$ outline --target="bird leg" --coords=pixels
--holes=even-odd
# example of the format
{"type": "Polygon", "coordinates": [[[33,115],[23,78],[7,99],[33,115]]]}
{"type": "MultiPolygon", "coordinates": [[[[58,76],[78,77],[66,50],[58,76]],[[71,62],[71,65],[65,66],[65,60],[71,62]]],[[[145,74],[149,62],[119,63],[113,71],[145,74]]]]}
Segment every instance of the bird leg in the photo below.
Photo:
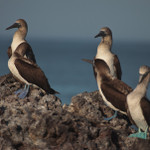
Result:
{"type": "Polygon", "coordinates": [[[29,91],[29,89],[30,85],[25,85],[25,87],[24,88],[18,96],[18,97],[22,99],[25,98],[29,91]]]}
{"type": "Polygon", "coordinates": [[[22,91],[23,93],[23,91],[26,87],[26,84],[24,88],[24,89],[20,89],[14,92],[16,95],[20,94],[22,91]]]}
{"type": "Polygon", "coordinates": [[[117,116],[117,111],[115,111],[114,115],[108,118],[105,118],[104,116],[104,120],[109,121],[117,116]]]}

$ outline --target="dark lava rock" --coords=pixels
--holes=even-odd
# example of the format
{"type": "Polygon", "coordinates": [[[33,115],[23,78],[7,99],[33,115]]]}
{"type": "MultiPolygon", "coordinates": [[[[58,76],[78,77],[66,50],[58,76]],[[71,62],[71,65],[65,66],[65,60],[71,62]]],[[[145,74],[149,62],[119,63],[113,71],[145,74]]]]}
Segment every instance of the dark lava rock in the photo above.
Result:
{"type": "Polygon", "coordinates": [[[20,99],[13,93],[18,89],[23,86],[13,78],[11,74],[10,74],[0,77],[0,143],[0,150],[102,150],[128,150],[132,149],[136,150],[149,148],[150,142],[149,140],[144,140],[136,138],[130,138],[127,136],[131,133],[136,132],[130,128],[130,124],[127,117],[119,113],[118,117],[113,119],[109,122],[104,120],[104,117],[110,117],[114,112],[104,104],[102,99],[98,91],[93,92],[89,93],[85,92],[73,97],[72,98],[70,105],[66,105],[62,106],[61,101],[59,98],[53,95],[45,95],[40,89],[36,88],[31,88],[29,95],[25,99],[20,99]]]}

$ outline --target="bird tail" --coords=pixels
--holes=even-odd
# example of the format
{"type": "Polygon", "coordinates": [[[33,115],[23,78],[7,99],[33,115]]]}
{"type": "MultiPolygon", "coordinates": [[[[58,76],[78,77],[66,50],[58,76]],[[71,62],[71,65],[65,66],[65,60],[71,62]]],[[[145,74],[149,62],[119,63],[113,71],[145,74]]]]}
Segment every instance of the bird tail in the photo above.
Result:
{"type": "Polygon", "coordinates": [[[86,59],[82,59],[82,61],[84,61],[88,63],[93,64],[93,60],[86,59]]]}
{"type": "Polygon", "coordinates": [[[60,93],[51,88],[50,89],[48,93],[53,94],[60,94],[60,93]]]}

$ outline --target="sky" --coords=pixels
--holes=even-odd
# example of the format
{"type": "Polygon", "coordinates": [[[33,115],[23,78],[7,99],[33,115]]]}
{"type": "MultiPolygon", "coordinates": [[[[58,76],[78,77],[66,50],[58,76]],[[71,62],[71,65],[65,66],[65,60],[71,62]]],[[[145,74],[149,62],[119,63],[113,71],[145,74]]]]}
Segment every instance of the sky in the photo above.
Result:
{"type": "Polygon", "coordinates": [[[149,17],[150,13],[150,1],[146,0],[123,0],[125,1],[117,0],[23,0],[25,1],[17,0],[0,0],[0,36],[4,38],[13,36],[14,30],[9,31],[5,31],[6,27],[7,27],[14,23],[16,20],[21,18],[26,20],[28,24],[29,29],[28,34],[28,38],[60,38],[90,39],[94,37],[99,31],[101,27],[108,26],[112,30],[113,34],[113,38],[116,40],[125,40],[143,41],[150,42],[150,28],[150,21],[149,17]]]}

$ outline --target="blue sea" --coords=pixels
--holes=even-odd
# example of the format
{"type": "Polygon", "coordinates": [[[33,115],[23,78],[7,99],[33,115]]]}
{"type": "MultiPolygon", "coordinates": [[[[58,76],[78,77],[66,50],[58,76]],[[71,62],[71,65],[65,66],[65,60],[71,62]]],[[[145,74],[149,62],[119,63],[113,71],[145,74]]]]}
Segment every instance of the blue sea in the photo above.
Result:
{"type": "MultiPolygon", "coordinates": [[[[71,97],[79,93],[86,92],[84,91],[91,92],[97,90],[97,84],[93,74],[93,70],[91,65],[81,60],[83,58],[93,59],[94,55],[95,56],[100,39],[91,39],[93,40],[87,39],[88,40],[82,39],[54,39],[50,38],[44,39],[35,39],[29,38],[31,39],[27,39],[31,46],[33,50],[36,57],[37,63],[45,73],[52,88],[60,92],[57,96],[61,99],[63,104],[69,104],[71,100],[71,97]]],[[[122,80],[133,88],[135,88],[138,82],[139,75],[138,74],[139,67],[142,65],[146,65],[150,66],[150,43],[136,42],[130,42],[116,41],[113,43],[112,52],[118,55],[120,60],[123,74],[122,80]]],[[[8,64],[7,66],[8,59],[6,51],[8,47],[11,43],[11,39],[8,40],[7,38],[3,39],[1,37],[0,48],[0,76],[9,73],[8,64]]],[[[150,93],[148,88],[148,97],[150,100],[150,93]]]]}

